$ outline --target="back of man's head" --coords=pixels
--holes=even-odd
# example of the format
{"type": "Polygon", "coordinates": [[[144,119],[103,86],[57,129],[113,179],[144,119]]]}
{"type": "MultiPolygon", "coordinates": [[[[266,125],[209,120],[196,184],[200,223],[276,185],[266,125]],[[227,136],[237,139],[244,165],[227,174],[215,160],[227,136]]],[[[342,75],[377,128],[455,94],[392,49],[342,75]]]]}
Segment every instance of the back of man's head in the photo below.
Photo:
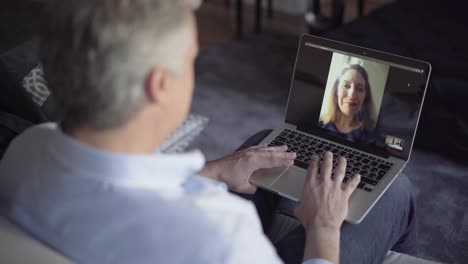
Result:
{"type": "Polygon", "coordinates": [[[190,40],[190,28],[187,10],[198,7],[201,0],[58,0],[52,4],[46,17],[41,38],[41,58],[48,84],[57,101],[62,124],[66,128],[85,126],[98,130],[108,129],[119,126],[131,119],[143,106],[146,101],[144,87],[148,75],[155,66],[164,68],[175,75],[181,70],[184,52],[188,48],[190,40]]]}

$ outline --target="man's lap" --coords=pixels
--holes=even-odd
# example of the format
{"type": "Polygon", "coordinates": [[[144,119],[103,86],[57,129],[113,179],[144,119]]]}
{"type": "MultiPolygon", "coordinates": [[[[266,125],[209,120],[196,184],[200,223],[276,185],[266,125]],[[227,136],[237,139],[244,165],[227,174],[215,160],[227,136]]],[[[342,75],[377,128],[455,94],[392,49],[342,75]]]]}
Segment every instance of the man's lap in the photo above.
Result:
{"type": "MultiPolygon", "coordinates": [[[[389,249],[411,254],[416,252],[416,226],[414,197],[411,190],[411,183],[405,174],[401,174],[388,189],[362,222],[357,225],[344,222],[341,231],[341,246],[340,263],[381,263],[389,249]]],[[[271,219],[277,211],[291,214],[295,202],[285,198],[280,198],[276,195],[260,189],[255,195],[242,197],[251,200],[255,203],[266,232],[271,224],[271,219]]],[[[304,230],[300,225],[275,244],[280,256],[288,263],[298,263],[302,261],[304,242],[304,230]]],[[[239,149],[258,144],[272,130],[264,130],[249,138],[239,149]]]]}
{"type": "MultiPolygon", "coordinates": [[[[385,256],[389,250],[393,250],[413,254],[416,252],[415,244],[416,240],[415,225],[415,221],[409,221],[410,216],[414,218],[414,200],[411,190],[411,185],[406,175],[401,174],[371,210],[364,220],[358,225],[347,223],[343,224],[341,230],[340,257],[340,263],[382,263],[385,256]]],[[[288,263],[300,263],[302,259],[304,242],[304,230],[300,225],[275,244],[279,254],[283,259],[288,260],[288,263]]],[[[293,207],[294,201],[289,204],[293,207]]]]}

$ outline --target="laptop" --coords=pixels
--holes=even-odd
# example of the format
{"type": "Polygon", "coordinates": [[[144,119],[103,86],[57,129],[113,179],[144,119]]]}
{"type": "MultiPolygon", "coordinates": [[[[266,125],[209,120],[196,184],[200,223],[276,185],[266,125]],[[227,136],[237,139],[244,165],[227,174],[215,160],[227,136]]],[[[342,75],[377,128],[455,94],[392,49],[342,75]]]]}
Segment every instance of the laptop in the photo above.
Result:
{"type": "Polygon", "coordinates": [[[344,157],[348,160],[344,183],[357,173],[361,174],[361,182],[349,200],[349,212],[345,221],[355,224],[359,224],[404,168],[410,157],[432,65],[426,62],[304,34],[300,40],[287,106],[284,123],[269,134],[260,144],[272,146],[288,145],[288,151],[297,152],[297,157],[293,166],[286,168],[262,169],[255,172],[250,180],[252,184],[296,201],[300,200],[306,176],[307,167],[313,154],[321,155],[326,151],[333,152],[335,166],[338,157],[344,157]]]}

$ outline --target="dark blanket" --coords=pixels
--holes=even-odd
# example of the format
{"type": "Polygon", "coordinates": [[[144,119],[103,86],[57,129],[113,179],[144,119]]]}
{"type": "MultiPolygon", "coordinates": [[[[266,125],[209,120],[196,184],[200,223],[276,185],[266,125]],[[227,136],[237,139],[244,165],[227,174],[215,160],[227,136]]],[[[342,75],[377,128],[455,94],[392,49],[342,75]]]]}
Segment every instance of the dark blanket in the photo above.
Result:
{"type": "Polygon", "coordinates": [[[443,153],[463,162],[468,154],[468,108],[465,104],[468,100],[468,38],[466,32],[468,25],[468,17],[462,0],[429,1],[421,0],[402,0],[386,6],[364,17],[322,36],[332,39],[430,62],[433,69],[420,122],[416,144],[423,148],[443,153]]]}

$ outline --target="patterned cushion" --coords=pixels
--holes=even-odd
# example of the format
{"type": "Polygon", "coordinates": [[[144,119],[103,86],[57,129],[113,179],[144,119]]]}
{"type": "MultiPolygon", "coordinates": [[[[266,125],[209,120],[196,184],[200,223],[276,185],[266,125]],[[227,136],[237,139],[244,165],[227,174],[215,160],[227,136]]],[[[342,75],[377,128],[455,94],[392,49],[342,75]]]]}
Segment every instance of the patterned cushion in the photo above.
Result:
{"type": "Polygon", "coordinates": [[[184,152],[193,140],[201,133],[208,123],[209,118],[198,114],[194,114],[190,113],[187,118],[179,128],[168,138],[160,145],[160,151],[167,153],[179,153],[184,152]]]}
{"type": "Polygon", "coordinates": [[[50,95],[50,91],[47,86],[44,76],[43,70],[41,64],[32,69],[30,73],[23,79],[22,84],[23,88],[28,92],[32,99],[38,106],[42,106],[49,96],[50,95]]]}
{"type": "MultiPolygon", "coordinates": [[[[201,115],[191,113],[179,128],[168,138],[162,143],[159,149],[163,152],[170,153],[179,153],[184,151],[189,145],[202,131],[206,126],[208,122],[208,118],[201,115]]],[[[23,88],[28,92],[34,102],[40,107],[47,99],[51,94],[46,82],[42,67],[40,64],[32,69],[30,73],[23,79],[22,84],[23,88]]]]}
{"type": "MultiPolygon", "coordinates": [[[[3,107],[4,102],[0,99],[0,108],[21,118],[37,123],[43,121],[54,121],[58,110],[54,101],[53,95],[48,88],[42,67],[37,58],[37,49],[38,43],[35,38],[22,44],[10,51],[4,54],[0,58],[0,64],[5,70],[6,74],[13,83],[12,87],[9,87],[10,90],[17,90],[15,94],[7,93],[7,95],[11,95],[5,102],[5,104],[13,101],[12,106],[20,106],[15,102],[24,99],[31,102],[32,107],[24,113],[24,106],[19,107],[18,111],[12,111],[8,108],[3,107]],[[32,118],[27,115],[31,112],[39,112],[42,118],[32,118]]],[[[191,113],[184,122],[160,147],[161,151],[170,153],[183,152],[188,146],[200,133],[206,126],[208,122],[208,118],[201,115],[191,113]]],[[[4,82],[1,77],[0,82],[4,82]]],[[[8,140],[12,140],[9,135],[8,140]]]]}

